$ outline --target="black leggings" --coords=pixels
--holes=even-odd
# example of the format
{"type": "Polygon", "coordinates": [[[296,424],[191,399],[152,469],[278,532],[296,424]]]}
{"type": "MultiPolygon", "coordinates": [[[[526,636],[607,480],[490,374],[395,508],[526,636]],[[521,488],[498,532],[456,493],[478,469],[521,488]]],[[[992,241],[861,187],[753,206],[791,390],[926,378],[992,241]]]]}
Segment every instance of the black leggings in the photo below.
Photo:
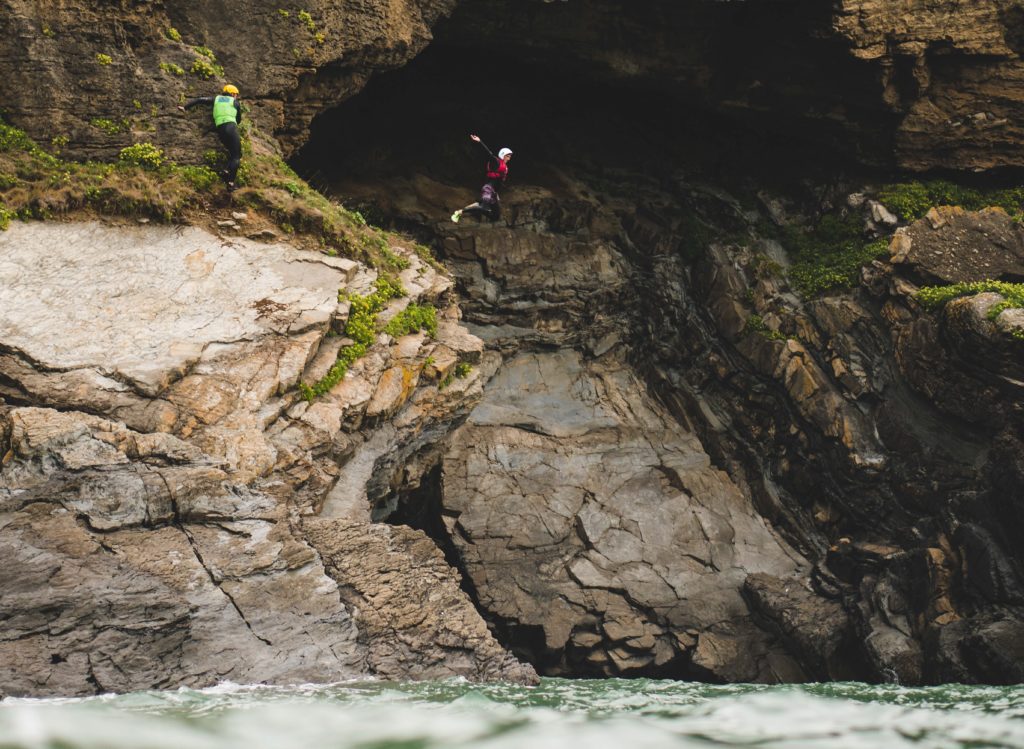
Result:
{"type": "Polygon", "coordinates": [[[242,153],[240,137],[237,126],[235,122],[227,122],[216,127],[216,132],[223,146],[228,150],[229,158],[224,175],[226,182],[235,182],[239,167],[242,153]]]}
{"type": "Polygon", "coordinates": [[[492,221],[497,221],[500,216],[500,202],[488,203],[477,202],[462,210],[463,214],[472,213],[479,213],[487,217],[492,221]]]}

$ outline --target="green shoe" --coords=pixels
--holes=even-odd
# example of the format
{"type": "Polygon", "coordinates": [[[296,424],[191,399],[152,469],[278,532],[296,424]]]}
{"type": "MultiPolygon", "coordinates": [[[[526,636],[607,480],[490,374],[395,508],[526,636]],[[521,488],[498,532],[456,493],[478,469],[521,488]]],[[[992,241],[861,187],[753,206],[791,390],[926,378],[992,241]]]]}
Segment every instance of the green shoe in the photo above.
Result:
{"type": "Polygon", "coordinates": [[[451,215],[451,219],[453,223],[458,223],[460,219],[462,214],[462,210],[457,210],[451,215]]]}

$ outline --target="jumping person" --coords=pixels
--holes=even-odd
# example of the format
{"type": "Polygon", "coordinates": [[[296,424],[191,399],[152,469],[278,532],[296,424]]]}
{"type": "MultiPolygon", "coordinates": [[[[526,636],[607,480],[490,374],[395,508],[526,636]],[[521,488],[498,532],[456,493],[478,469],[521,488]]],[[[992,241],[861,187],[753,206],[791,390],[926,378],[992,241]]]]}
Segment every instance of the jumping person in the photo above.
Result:
{"type": "Polygon", "coordinates": [[[240,164],[242,153],[241,142],[238,126],[241,122],[242,116],[241,108],[238,102],[239,91],[234,85],[228,84],[223,87],[222,94],[217,96],[195,98],[178,107],[181,112],[199,105],[211,105],[215,131],[222,144],[228,150],[228,162],[226,168],[219,173],[229,192],[234,191],[237,174],[240,164]]]}
{"type": "Polygon", "coordinates": [[[500,213],[500,199],[498,191],[501,184],[505,182],[508,176],[508,165],[513,153],[508,147],[500,149],[496,157],[477,135],[470,135],[471,139],[481,145],[490,157],[487,166],[487,180],[481,190],[480,200],[454,212],[451,217],[452,222],[458,223],[464,213],[478,213],[487,216],[492,222],[498,220],[500,213]]]}

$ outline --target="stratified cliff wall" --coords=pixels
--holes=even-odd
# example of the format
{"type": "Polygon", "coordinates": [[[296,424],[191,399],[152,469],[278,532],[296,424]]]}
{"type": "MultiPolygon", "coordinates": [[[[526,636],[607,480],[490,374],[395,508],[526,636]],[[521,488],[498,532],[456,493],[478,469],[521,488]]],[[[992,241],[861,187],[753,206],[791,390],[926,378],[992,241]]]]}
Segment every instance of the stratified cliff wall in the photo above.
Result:
{"type": "MultiPolygon", "coordinates": [[[[897,163],[897,121],[869,64],[861,68],[879,98],[837,129],[816,130],[812,116],[798,116],[785,92],[763,112],[745,104],[728,114],[707,95],[680,107],[699,86],[691,75],[675,89],[643,48],[633,69],[613,70],[617,36],[568,23],[570,8],[478,3],[464,8],[494,36],[476,30],[462,9],[438,29],[439,45],[316,125],[304,162],[379,217],[434,238],[459,282],[466,322],[505,360],[422,493],[403,497],[392,519],[430,529],[469,578],[474,596],[505,642],[548,674],[640,674],[728,680],[826,678],[1011,681],[1018,679],[1022,563],[1012,541],[1021,522],[1015,457],[1021,451],[1019,311],[985,318],[996,297],[963,300],[936,316],[914,299],[919,285],[1020,277],[1020,227],[1001,210],[973,213],[942,208],[891,236],[898,219],[868,197],[875,174],[853,172],[844,141],[875,155],[864,162],[897,163]],[[851,223],[855,240],[885,239],[849,289],[812,293],[798,289],[781,239],[826,215],[851,223]],[[482,152],[464,137],[468,129],[515,150],[501,221],[452,225],[446,216],[473,198],[482,152]],[[394,107],[402,90],[401,107],[433,113],[406,145],[394,107]],[[542,42],[582,35],[594,42],[593,76],[583,74],[586,44],[542,42]],[[319,136],[339,129],[348,133],[348,145],[333,148],[319,136]],[[884,121],[893,125],[888,138],[862,138],[884,121]],[[414,508],[419,502],[436,508],[434,525],[414,508]],[[763,532],[747,522],[754,513],[768,522],[763,532]],[[777,134],[786,109],[793,133],[777,134]]],[[[714,21],[739,12],[729,4],[701,7],[708,34],[728,35],[714,21]]],[[[679,9],[661,15],[663,36],[685,36],[679,9]]],[[[832,27],[822,48],[852,60],[832,27]]]]}
{"type": "Polygon", "coordinates": [[[112,159],[131,142],[154,142],[176,160],[199,162],[201,129],[180,119],[175,104],[232,82],[241,87],[258,146],[299,154],[294,164],[373,216],[435,244],[455,282],[397,239],[387,246],[405,293],[383,306],[382,324],[414,302],[438,306],[437,334],[379,335],[344,379],[313,403],[301,399],[295,385],[323,377],[346,345],[347,296],[372,293],[377,270],[246,230],[246,214],[209,207],[217,229],[16,222],[0,239],[0,501],[1,505],[0,690],[13,694],[71,694],[232,681],[327,680],[369,674],[390,678],[535,679],[503,646],[548,674],[751,681],[822,679],[1021,681],[1024,571],[1014,540],[1024,531],[1021,315],[975,294],[932,314],[913,295],[922,283],[1024,278],[1020,226],[1004,213],[937,208],[917,223],[901,222],[860,193],[873,187],[858,167],[967,173],[1021,166],[1020,10],[1015,2],[812,2],[808,0],[535,2],[531,0],[305,3],[300,7],[218,2],[0,2],[0,63],[4,116],[64,156],[112,159]],[[892,242],[847,291],[798,294],[779,236],[835,212],[892,242]],[[501,222],[451,224],[446,217],[473,198],[481,156],[466,130],[516,150],[501,222]]]}

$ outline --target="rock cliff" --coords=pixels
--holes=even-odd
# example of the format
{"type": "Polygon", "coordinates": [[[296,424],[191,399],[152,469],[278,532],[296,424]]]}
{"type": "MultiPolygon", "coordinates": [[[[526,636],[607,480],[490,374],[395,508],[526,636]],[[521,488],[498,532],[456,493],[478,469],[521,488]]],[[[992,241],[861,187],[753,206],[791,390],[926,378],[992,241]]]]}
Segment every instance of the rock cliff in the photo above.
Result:
{"type": "MultiPolygon", "coordinates": [[[[222,680],[283,683],[336,680],[361,675],[532,679],[532,670],[514,662],[494,640],[436,547],[422,533],[370,524],[366,493],[374,462],[338,483],[343,464],[358,465],[383,429],[392,455],[443,435],[481,396],[476,373],[441,390],[431,376],[444,376],[459,359],[479,355],[480,342],[462,331],[450,306],[434,340],[419,332],[396,339],[383,335],[334,392],[310,404],[298,397],[297,381],[313,381],[334,361],[341,338],[328,336],[349,314],[338,295],[366,293],[377,274],[353,261],[186,228],[41,223],[13,226],[0,236],[3,341],[0,356],[0,427],[3,583],[0,681],[6,694],[68,694],[210,684],[222,680]],[[364,510],[323,519],[319,513],[332,485],[339,500],[364,510]]],[[[412,299],[438,302],[451,283],[411,253],[401,281],[409,296],[395,301],[381,315],[394,316],[412,299]]]]}
{"type": "Polygon", "coordinates": [[[741,2],[545,3],[521,0],[313,3],[279,8],[250,3],[0,3],[0,65],[7,117],[67,156],[111,159],[130,142],[154,142],[175,159],[198,163],[197,128],[183,124],[172,105],[231,80],[243,89],[257,147],[299,153],[295,167],[373,217],[436,245],[454,281],[401,242],[387,246],[403,296],[382,301],[379,328],[416,302],[438,307],[436,333],[378,334],[342,380],[307,402],[296,386],[321,380],[354,342],[345,337],[352,301],[372,294],[380,274],[369,266],[250,232],[210,201],[201,226],[145,226],[131,221],[14,223],[0,238],[0,556],[8,573],[0,587],[0,691],[9,694],[72,694],[233,681],[294,682],[359,676],[533,680],[540,673],[771,682],[816,679],[1013,682],[1023,679],[1024,568],[1013,541],[1024,530],[1021,313],[992,290],[927,309],[916,292],[924,285],[1023,279],[1024,235],[1005,211],[937,207],[919,221],[901,220],[872,196],[877,178],[850,165],[973,171],[1020,166],[1020,8],[1010,0],[971,3],[778,0],[741,2]],[[828,216],[857,224],[856,238],[885,240],[844,291],[802,290],[790,238],[828,216]],[[517,151],[501,222],[452,226],[445,217],[472,198],[481,158],[463,134],[478,129],[517,151]]]}

